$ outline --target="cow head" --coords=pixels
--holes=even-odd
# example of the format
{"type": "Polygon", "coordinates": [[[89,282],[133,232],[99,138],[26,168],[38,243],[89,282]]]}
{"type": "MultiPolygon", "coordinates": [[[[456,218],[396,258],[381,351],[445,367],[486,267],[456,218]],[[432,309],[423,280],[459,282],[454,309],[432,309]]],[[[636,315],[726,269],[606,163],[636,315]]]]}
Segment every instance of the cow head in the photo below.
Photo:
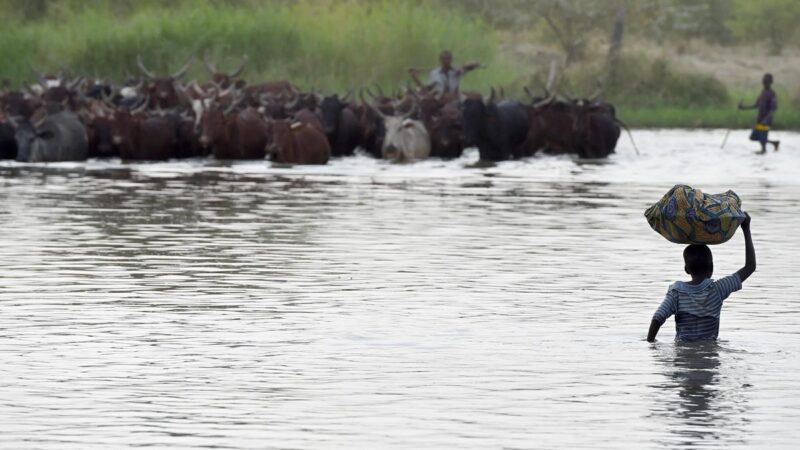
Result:
{"type": "Polygon", "coordinates": [[[347,102],[349,94],[341,99],[336,93],[335,95],[324,97],[320,103],[321,118],[324,128],[324,130],[327,135],[331,135],[335,133],[339,127],[340,116],[345,107],[347,107],[347,102]]]}
{"type": "Polygon", "coordinates": [[[482,99],[468,98],[462,102],[462,112],[464,127],[464,136],[468,145],[476,145],[482,135],[486,125],[486,121],[488,113],[487,108],[482,99]]]}
{"type": "Polygon", "coordinates": [[[221,89],[227,89],[235,84],[236,80],[243,72],[249,60],[247,55],[244,56],[240,65],[237,69],[230,73],[222,72],[212,63],[210,62],[207,51],[204,55],[203,60],[205,66],[212,78],[212,83],[219,87],[221,89]]]}
{"type": "Polygon", "coordinates": [[[17,161],[29,161],[33,155],[37,152],[37,147],[41,145],[41,141],[53,138],[52,130],[45,126],[48,116],[48,114],[45,108],[39,108],[34,112],[30,118],[17,123],[15,138],[18,147],[17,152],[17,161]]]}
{"type": "Polygon", "coordinates": [[[435,116],[431,119],[430,132],[431,138],[435,143],[436,147],[443,149],[452,150],[452,153],[458,153],[463,146],[462,137],[463,131],[461,115],[458,109],[445,107],[435,116]]]}
{"type": "Polygon", "coordinates": [[[155,108],[158,107],[165,109],[176,107],[180,104],[180,98],[175,84],[188,72],[192,64],[192,58],[179,70],[173,74],[168,76],[158,76],[146,68],[143,63],[140,56],[137,56],[137,63],[141,72],[147,79],[145,89],[150,97],[152,103],[151,107],[155,108]]]}
{"type": "Polygon", "coordinates": [[[114,110],[110,108],[104,103],[99,101],[95,101],[89,105],[82,117],[87,129],[87,134],[90,138],[90,147],[93,153],[97,156],[109,156],[115,153],[114,150],[115,146],[113,141],[114,115],[114,110]]]}
{"type": "Polygon", "coordinates": [[[145,97],[136,105],[131,110],[121,109],[117,109],[114,114],[113,119],[112,132],[112,144],[116,146],[130,145],[131,135],[134,128],[140,123],[143,118],[143,114],[146,109],[149,102],[149,98],[145,97]]]}

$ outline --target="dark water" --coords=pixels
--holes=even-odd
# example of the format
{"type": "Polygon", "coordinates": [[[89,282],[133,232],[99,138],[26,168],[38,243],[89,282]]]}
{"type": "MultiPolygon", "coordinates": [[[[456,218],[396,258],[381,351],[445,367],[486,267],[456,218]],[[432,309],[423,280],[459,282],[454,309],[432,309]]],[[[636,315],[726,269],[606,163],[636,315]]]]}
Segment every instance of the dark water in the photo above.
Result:
{"type": "MultiPolygon", "coordinates": [[[[327,167],[277,168],[261,161],[229,165],[205,161],[126,165],[112,160],[46,166],[0,163],[0,447],[5,448],[306,448],[794,448],[800,435],[800,293],[798,286],[800,179],[800,135],[785,135],[782,153],[760,156],[736,133],[725,151],[719,150],[722,132],[636,132],[642,156],[636,157],[626,142],[609,161],[578,163],[568,158],[539,158],[474,169],[475,152],[458,161],[394,165],[358,158],[336,161],[327,167]],[[718,344],[675,346],[671,319],[654,346],[643,341],[651,316],[672,280],[682,279],[681,247],[666,242],[649,229],[642,211],[678,181],[712,192],[735,189],[752,217],[760,270],[725,305],[718,344]]],[[[739,236],[714,250],[719,277],[743,265],[743,240],[739,236]]]]}

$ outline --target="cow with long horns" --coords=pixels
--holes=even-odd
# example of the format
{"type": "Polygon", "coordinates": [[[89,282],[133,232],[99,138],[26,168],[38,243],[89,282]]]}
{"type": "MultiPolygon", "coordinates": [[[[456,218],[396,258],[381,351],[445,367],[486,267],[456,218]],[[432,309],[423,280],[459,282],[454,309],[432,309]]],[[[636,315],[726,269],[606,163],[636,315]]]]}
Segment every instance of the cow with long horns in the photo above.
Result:
{"type": "MultiPolygon", "coordinates": [[[[150,103],[149,107],[153,109],[168,109],[176,107],[184,103],[179,95],[179,90],[176,86],[180,79],[186,75],[193,63],[193,59],[190,58],[184,66],[176,72],[167,76],[158,76],[147,68],[144,64],[140,56],[137,56],[137,64],[142,74],[146,77],[145,90],[150,99],[150,103]]],[[[184,99],[186,103],[189,99],[184,99]]]]}

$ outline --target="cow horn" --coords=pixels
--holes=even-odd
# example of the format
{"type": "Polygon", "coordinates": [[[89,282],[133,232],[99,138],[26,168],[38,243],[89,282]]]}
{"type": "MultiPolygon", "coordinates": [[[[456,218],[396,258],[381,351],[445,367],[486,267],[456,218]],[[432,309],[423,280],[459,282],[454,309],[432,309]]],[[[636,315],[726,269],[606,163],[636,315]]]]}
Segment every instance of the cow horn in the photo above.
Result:
{"type": "Polygon", "coordinates": [[[527,86],[524,86],[523,89],[527,96],[533,101],[535,98],[532,94],[530,90],[527,86]]]}
{"type": "Polygon", "coordinates": [[[496,92],[494,88],[495,87],[491,87],[490,96],[487,103],[493,103],[495,100],[496,96],[496,92]]]}
{"type": "Polygon", "coordinates": [[[410,109],[410,110],[401,116],[401,120],[406,120],[410,118],[417,112],[419,108],[417,104],[414,104],[410,109]]]}
{"type": "Polygon", "coordinates": [[[157,78],[156,77],[153,73],[146,68],[141,58],[141,55],[137,55],[137,65],[143,75],[144,75],[149,79],[157,78]]]}
{"type": "Polygon", "coordinates": [[[597,88],[595,92],[590,96],[588,100],[591,102],[594,102],[602,95],[603,91],[603,86],[599,79],[598,81],[597,79],[597,88]]]}
{"type": "Polygon", "coordinates": [[[193,63],[193,59],[194,58],[190,57],[186,64],[180,69],[172,75],[173,80],[174,79],[179,79],[183,77],[190,69],[193,63]]]}
{"type": "Polygon", "coordinates": [[[365,106],[379,116],[382,120],[386,120],[387,116],[381,112],[378,108],[375,108],[372,104],[368,103],[365,103],[365,106]]]}
{"type": "Polygon", "coordinates": [[[349,89],[345,95],[341,99],[342,102],[348,102],[350,98],[353,93],[353,89],[349,89]]]}
{"type": "Polygon", "coordinates": [[[296,106],[297,107],[300,101],[300,97],[299,95],[295,95],[293,100],[291,102],[284,105],[285,109],[289,110],[293,110],[296,106]]]}
{"type": "Polygon", "coordinates": [[[551,62],[547,82],[545,86],[545,91],[552,91],[553,87],[554,86],[559,75],[558,70],[558,62],[555,58],[551,62]]]}
{"type": "Polygon", "coordinates": [[[143,112],[147,109],[149,102],[149,96],[144,96],[141,102],[133,108],[130,111],[131,114],[135,114],[143,112]]]}
{"type": "Polygon", "coordinates": [[[41,110],[38,110],[33,114],[31,118],[33,127],[37,129],[42,126],[45,122],[47,118],[47,113],[40,109],[41,110]]]}
{"type": "Polygon", "coordinates": [[[85,77],[78,77],[70,83],[68,84],[67,88],[69,91],[73,91],[77,90],[80,85],[85,81],[85,77]]]}
{"type": "Polygon", "coordinates": [[[229,75],[230,78],[236,78],[240,76],[243,72],[245,68],[249,61],[249,57],[246,53],[242,59],[242,61],[240,65],[234,72],[229,75]]]}
{"type": "Polygon", "coordinates": [[[246,96],[240,95],[239,95],[232,101],[228,108],[225,109],[224,112],[225,115],[230,114],[242,101],[245,97],[246,96]]]}
{"type": "Polygon", "coordinates": [[[211,75],[216,75],[214,74],[218,73],[217,69],[209,60],[208,55],[208,51],[207,49],[204,53],[203,58],[203,62],[208,71],[211,75]]]}
{"type": "Polygon", "coordinates": [[[376,82],[374,84],[377,90],[379,95],[384,98],[386,97],[386,96],[380,85],[376,82]]]}
{"type": "Polygon", "coordinates": [[[549,104],[555,99],[555,95],[551,95],[539,102],[532,104],[533,108],[538,108],[549,104]]]}
{"type": "Polygon", "coordinates": [[[41,73],[37,72],[37,80],[40,85],[45,92],[48,88],[48,84],[47,80],[41,73]]]}

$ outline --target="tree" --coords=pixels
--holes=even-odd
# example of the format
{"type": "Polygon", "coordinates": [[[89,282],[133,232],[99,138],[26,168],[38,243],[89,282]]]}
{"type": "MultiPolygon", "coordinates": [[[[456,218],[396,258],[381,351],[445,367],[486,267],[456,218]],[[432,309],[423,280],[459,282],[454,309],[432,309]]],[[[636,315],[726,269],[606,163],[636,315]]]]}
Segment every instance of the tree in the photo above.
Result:
{"type": "Polygon", "coordinates": [[[800,21],[800,3],[796,0],[762,0],[758,1],[746,0],[735,0],[734,18],[730,21],[730,25],[737,37],[746,42],[761,42],[766,41],[772,54],[780,54],[785,47],[798,37],[798,21],[800,21]]]}

